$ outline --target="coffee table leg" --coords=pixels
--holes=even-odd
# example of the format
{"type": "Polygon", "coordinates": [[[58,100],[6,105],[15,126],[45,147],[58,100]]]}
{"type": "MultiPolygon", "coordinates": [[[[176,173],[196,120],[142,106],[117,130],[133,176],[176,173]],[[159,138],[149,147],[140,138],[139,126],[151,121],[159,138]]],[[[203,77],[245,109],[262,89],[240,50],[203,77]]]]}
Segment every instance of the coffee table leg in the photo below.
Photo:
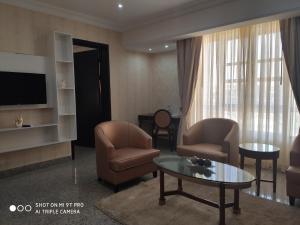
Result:
{"type": "Polygon", "coordinates": [[[256,195],[259,196],[260,194],[260,190],[261,174],[261,159],[257,159],[256,162],[256,180],[257,188],[256,195]]]}
{"type": "Polygon", "coordinates": [[[178,191],[183,191],[182,182],[182,180],[178,178],[178,191]]]}
{"type": "Polygon", "coordinates": [[[164,172],[160,170],[160,192],[159,205],[163,205],[165,204],[164,189],[164,172]]]}
{"type": "Polygon", "coordinates": [[[236,214],[240,214],[241,212],[241,210],[239,206],[239,189],[234,189],[234,200],[233,213],[236,214]]]}
{"type": "Polygon", "coordinates": [[[276,193],[276,189],[277,175],[277,158],[275,159],[273,159],[273,192],[276,193]]]}
{"type": "Polygon", "coordinates": [[[219,222],[220,220],[219,224],[221,225],[225,225],[225,188],[224,184],[221,183],[220,186],[220,198],[219,213],[219,222]]]}

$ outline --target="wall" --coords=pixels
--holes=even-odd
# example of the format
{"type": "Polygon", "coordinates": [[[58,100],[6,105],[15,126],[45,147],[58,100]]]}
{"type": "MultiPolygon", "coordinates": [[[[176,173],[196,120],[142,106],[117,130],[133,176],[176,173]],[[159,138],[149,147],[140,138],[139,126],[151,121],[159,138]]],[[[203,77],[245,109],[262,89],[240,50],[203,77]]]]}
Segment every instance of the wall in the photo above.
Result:
{"type": "Polygon", "coordinates": [[[177,58],[176,51],[171,51],[171,52],[151,54],[151,70],[153,82],[152,90],[153,100],[152,106],[154,111],[161,108],[169,108],[172,113],[178,114],[180,106],[179,97],[178,85],[177,70],[177,58]]]}
{"type": "MultiPolygon", "coordinates": [[[[0,51],[5,52],[12,52],[37,55],[47,55],[47,51],[46,38],[55,30],[72,34],[77,38],[103,43],[109,44],[110,50],[111,99],[112,103],[112,118],[116,120],[127,120],[135,122],[138,113],[145,113],[152,110],[152,83],[150,75],[150,64],[149,55],[127,51],[121,46],[121,37],[120,33],[115,32],[74,21],[40,13],[4,4],[0,4],[0,51]]],[[[0,154],[0,171],[37,162],[45,161],[70,155],[70,145],[67,143],[58,145],[39,148],[4,154],[0,154]]],[[[2,113],[0,119],[4,121],[11,118],[2,113]]]]}

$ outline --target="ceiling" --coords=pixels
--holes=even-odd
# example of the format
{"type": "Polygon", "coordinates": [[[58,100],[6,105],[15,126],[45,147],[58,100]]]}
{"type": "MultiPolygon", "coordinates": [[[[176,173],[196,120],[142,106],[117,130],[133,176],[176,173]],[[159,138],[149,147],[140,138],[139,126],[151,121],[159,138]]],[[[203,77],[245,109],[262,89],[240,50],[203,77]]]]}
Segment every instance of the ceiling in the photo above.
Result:
{"type": "Polygon", "coordinates": [[[223,2],[229,0],[21,0],[26,4],[38,5],[40,7],[47,7],[52,10],[64,10],[68,13],[75,13],[79,16],[83,16],[92,20],[99,25],[120,31],[124,31],[132,29],[139,26],[142,26],[148,23],[152,23],[170,16],[177,16],[181,13],[185,13],[198,7],[205,7],[212,4],[223,2]],[[118,3],[121,3],[125,6],[121,9],[118,8],[118,3]]]}
{"type": "Polygon", "coordinates": [[[100,27],[122,32],[122,43],[126,49],[145,52],[156,52],[169,51],[175,48],[175,41],[179,39],[200,35],[199,32],[212,31],[219,28],[225,29],[229,26],[235,26],[264,19],[277,19],[300,15],[300,0],[234,0],[0,0],[0,2],[17,6],[44,13],[75,20],[100,27]],[[118,8],[119,3],[123,3],[123,9],[118,8]]]}

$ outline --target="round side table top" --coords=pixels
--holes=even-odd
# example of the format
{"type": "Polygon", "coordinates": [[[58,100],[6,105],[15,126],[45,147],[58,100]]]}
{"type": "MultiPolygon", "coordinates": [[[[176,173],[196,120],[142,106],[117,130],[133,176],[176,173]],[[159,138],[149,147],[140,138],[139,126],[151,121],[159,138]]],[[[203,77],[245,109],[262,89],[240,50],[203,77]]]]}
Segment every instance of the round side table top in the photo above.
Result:
{"type": "Polygon", "coordinates": [[[241,149],[244,151],[248,151],[260,153],[270,153],[279,152],[280,150],[281,149],[277,147],[272,145],[267,144],[253,143],[242,143],[244,144],[240,144],[239,147],[241,149]]]}

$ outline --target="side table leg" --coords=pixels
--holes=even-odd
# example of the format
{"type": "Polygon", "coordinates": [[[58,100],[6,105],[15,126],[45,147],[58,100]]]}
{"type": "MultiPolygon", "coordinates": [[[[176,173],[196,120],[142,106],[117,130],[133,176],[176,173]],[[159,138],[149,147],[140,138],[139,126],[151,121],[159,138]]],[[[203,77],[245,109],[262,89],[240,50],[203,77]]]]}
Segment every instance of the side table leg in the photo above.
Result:
{"type": "Polygon", "coordinates": [[[260,191],[261,175],[261,159],[257,159],[256,162],[256,182],[257,186],[256,195],[258,196],[260,195],[260,191]]]}
{"type": "Polygon", "coordinates": [[[183,191],[182,182],[182,180],[178,178],[178,191],[181,192],[183,191]]]}
{"type": "Polygon", "coordinates": [[[225,186],[224,184],[220,184],[220,197],[219,214],[219,224],[221,225],[225,225],[225,186]]]}
{"type": "Polygon", "coordinates": [[[234,189],[234,200],[233,213],[236,214],[240,214],[241,212],[241,210],[239,206],[239,189],[234,189]]]}
{"type": "Polygon", "coordinates": [[[165,205],[164,189],[164,172],[160,170],[160,192],[159,205],[165,205]]]}
{"type": "Polygon", "coordinates": [[[275,159],[273,159],[273,193],[276,193],[276,189],[277,177],[277,158],[275,159]]]}
{"type": "Polygon", "coordinates": [[[244,154],[241,154],[240,168],[243,169],[244,169],[244,154]]]}

